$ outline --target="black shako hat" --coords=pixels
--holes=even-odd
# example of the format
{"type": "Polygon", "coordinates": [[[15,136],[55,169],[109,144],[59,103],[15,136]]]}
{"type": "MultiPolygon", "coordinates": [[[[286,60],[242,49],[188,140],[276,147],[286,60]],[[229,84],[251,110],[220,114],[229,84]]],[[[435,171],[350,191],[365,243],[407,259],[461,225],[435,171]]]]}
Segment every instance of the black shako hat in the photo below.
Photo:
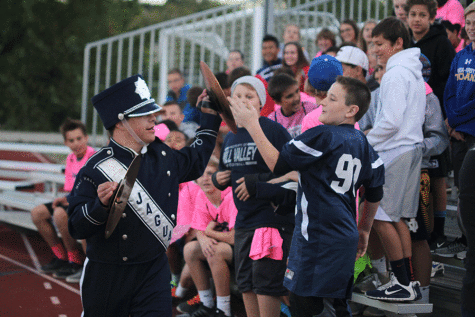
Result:
{"type": "Polygon", "coordinates": [[[135,75],[117,83],[94,96],[91,100],[101,119],[105,128],[110,129],[117,123],[127,118],[143,116],[160,111],[162,107],[155,103],[155,100],[151,96],[148,86],[141,75],[135,75]]]}

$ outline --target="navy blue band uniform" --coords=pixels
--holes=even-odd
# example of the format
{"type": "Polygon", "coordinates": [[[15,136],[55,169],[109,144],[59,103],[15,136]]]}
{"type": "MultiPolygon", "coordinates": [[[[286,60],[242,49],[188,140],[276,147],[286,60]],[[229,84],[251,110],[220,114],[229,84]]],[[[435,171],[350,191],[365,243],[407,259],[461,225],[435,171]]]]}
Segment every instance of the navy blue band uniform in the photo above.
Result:
{"type": "MultiPolygon", "coordinates": [[[[129,139],[121,136],[115,141],[112,136],[109,144],[92,156],[78,174],[73,188],[68,198],[68,226],[72,237],[76,239],[87,239],[86,259],[80,284],[84,317],[92,316],[109,317],[172,316],[171,296],[169,283],[170,271],[165,251],[171,238],[173,228],[176,223],[179,183],[195,180],[203,174],[214,148],[221,120],[219,116],[204,113],[201,117],[201,125],[192,144],[178,151],[171,149],[157,138],[147,146],[144,142],[140,153],[121,145],[129,139]],[[140,168],[130,196],[119,223],[109,238],[105,238],[105,230],[108,217],[108,212],[99,199],[97,191],[100,184],[108,182],[120,182],[136,155],[141,155],[140,168]]],[[[141,140],[127,122],[130,117],[148,116],[162,110],[151,97],[145,81],[140,75],[135,75],[116,84],[95,96],[92,101],[101,118],[106,129],[110,129],[120,122],[126,127],[130,135],[140,144],[141,140]]]]}

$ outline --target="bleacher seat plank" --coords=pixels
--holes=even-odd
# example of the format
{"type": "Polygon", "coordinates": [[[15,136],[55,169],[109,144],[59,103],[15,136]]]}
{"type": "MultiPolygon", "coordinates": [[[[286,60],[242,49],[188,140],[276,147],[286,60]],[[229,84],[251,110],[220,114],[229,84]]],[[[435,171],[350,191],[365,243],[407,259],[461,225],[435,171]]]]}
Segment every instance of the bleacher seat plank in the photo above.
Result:
{"type": "Polygon", "coordinates": [[[40,182],[39,180],[36,182],[32,180],[24,181],[26,180],[18,181],[0,180],[0,190],[15,190],[32,188],[35,184],[36,183],[40,182]]]}
{"type": "Polygon", "coordinates": [[[408,314],[427,313],[431,313],[433,308],[433,304],[426,304],[411,302],[407,303],[387,302],[371,299],[367,297],[363,294],[357,293],[353,293],[352,297],[352,301],[363,305],[375,307],[381,310],[392,312],[398,314],[408,314]]]}
{"type": "Polygon", "coordinates": [[[26,211],[18,211],[4,210],[0,210],[0,221],[6,223],[20,227],[29,229],[37,231],[36,227],[31,219],[31,217],[30,212],[26,211]]]}
{"type": "Polygon", "coordinates": [[[37,171],[48,172],[63,173],[65,166],[62,164],[46,163],[28,162],[24,162],[8,160],[0,160],[0,168],[3,169],[15,170],[24,171],[37,171]]]}

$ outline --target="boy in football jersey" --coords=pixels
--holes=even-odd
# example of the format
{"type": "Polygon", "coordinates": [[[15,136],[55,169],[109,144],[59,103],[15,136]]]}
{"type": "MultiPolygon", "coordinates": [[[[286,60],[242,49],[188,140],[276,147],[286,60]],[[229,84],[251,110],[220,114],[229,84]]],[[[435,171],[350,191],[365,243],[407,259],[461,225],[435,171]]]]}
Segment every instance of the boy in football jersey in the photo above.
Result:
{"type": "Polygon", "coordinates": [[[338,77],[336,83],[331,86],[327,96],[322,102],[322,113],[318,120],[325,124],[310,129],[284,145],[280,153],[266,138],[258,123],[258,118],[246,105],[233,98],[229,98],[234,117],[237,123],[248,130],[270,170],[279,176],[294,170],[299,171],[299,185],[297,197],[297,212],[295,220],[295,227],[284,284],[291,292],[290,299],[292,315],[302,317],[313,316],[323,311],[323,298],[332,299],[336,316],[351,316],[347,301],[351,296],[355,258],[362,256],[366,251],[369,234],[376,210],[383,195],[384,171],[383,163],[367,141],[363,133],[354,128],[354,124],[367,110],[370,100],[370,93],[366,85],[356,79],[345,77],[338,77]],[[355,199],[356,191],[361,185],[365,186],[367,200],[360,222],[356,226],[356,210],[355,199]]]}

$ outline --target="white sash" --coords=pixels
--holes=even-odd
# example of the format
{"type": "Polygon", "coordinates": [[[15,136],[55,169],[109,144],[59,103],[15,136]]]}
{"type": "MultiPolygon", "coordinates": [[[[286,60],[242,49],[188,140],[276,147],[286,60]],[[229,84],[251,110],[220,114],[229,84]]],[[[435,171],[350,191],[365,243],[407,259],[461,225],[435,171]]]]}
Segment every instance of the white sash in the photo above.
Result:
{"type": "MultiPolygon", "coordinates": [[[[128,205],[142,221],[145,225],[155,236],[165,249],[167,248],[172,237],[173,223],[154,200],[143,186],[137,178],[127,203],[128,205]]],[[[119,183],[124,178],[127,171],[127,167],[115,158],[111,157],[100,163],[97,167],[103,174],[107,178],[111,181],[119,183]]]]}

